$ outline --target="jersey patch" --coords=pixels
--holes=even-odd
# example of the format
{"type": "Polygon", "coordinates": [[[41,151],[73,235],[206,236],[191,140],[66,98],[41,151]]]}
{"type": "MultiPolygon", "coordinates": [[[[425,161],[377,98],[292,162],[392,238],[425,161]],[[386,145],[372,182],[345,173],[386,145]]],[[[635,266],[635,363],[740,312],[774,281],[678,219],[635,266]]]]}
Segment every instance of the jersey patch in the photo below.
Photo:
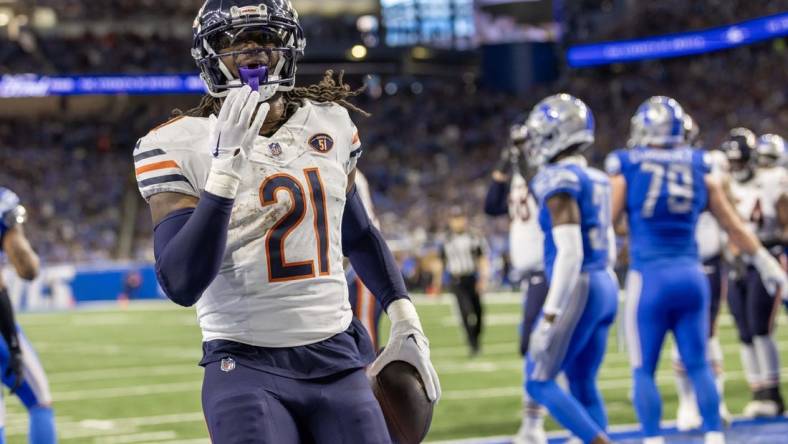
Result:
{"type": "Polygon", "coordinates": [[[318,134],[311,137],[308,142],[311,147],[317,151],[322,153],[326,153],[332,150],[334,146],[334,139],[330,135],[326,134],[318,134]]]}

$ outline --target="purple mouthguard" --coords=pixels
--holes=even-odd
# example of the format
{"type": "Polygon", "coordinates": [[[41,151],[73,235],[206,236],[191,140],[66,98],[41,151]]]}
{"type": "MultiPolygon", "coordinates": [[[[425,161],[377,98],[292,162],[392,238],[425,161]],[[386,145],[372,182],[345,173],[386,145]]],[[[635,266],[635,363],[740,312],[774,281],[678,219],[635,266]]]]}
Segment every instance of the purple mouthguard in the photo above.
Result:
{"type": "Polygon", "coordinates": [[[253,91],[258,91],[261,83],[265,84],[268,80],[268,67],[263,65],[256,68],[240,67],[239,71],[242,83],[251,87],[253,91]]]}

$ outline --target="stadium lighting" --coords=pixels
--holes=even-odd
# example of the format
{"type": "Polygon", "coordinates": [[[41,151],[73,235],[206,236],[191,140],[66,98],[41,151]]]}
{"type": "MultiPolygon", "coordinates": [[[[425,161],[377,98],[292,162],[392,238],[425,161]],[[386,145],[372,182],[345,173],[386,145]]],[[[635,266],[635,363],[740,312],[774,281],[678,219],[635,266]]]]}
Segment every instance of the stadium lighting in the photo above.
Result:
{"type": "Polygon", "coordinates": [[[0,11],[0,27],[2,27],[8,25],[11,20],[13,14],[9,11],[11,10],[3,9],[1,10],[0,11]]]}
{"type": "Polygon", "coordinates": [[[353,59],[359,60],[363,59],[367,56],[368,52],[367,48],[365,46],[361,45],[356,45],[354,46],[353,46],[350,52],[353,59]]]}

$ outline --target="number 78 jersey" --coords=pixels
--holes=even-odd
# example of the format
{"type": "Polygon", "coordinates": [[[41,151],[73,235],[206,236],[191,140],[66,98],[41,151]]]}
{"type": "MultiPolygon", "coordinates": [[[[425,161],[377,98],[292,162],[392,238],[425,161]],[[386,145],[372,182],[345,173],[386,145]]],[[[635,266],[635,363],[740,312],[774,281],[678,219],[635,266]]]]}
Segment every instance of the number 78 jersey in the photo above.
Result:
{"type": "MultiPolygon", "coordinates": [[[[320,104],[307,101],[273,136],[257,138],[241,173],[242,179],[230,219],[226,252],[218,275],[197,303],[197,312],[204,341],[222,339],[263,347],[290,347],[311,344],[324,340],[347,329],[352,318],[343,266],[341,243],[341,224],[345,204],[348,173],[354,169],[361,150],[357,132],[345,109],[335,104],[320,104]]],[[[208,143],[212,123],[209,119],[186,117],[153,131],[141,140],[134,153],[138,187],[146,200],[157,193],[172,192],[198,197],[204,188],[212,160],[208,143]]]]}
{"type": "Polygon", "coordinates": [[[667,148],[655,148],[637,147],[630,150],[617,150],[609,155],[606,162],[606,169],[609,175],[623,175],[627,185],[626,208],[628,215],[630,235],[630,255],[633,266],[658,260],[684,258],[698,260],[698,250],[695,233],[699,215],[706,209],[708,197],[704,177],[711,172],[711,166],[705,152],[689,147],[667,148]]]}

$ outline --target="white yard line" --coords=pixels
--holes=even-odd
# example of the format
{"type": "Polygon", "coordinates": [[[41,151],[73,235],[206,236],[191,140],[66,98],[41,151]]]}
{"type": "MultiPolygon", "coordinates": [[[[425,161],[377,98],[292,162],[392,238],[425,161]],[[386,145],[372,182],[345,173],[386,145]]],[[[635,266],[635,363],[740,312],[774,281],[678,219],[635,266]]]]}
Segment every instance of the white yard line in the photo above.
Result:
{"type": "Polygon", "coordinates": [[[160,442],[163,440],[171,440],[177,438],[177,433],[173,431],[163,431],[159,432],[153,432],[118,435],[113,435],[94,439],[94,444],[126,444],[131,443],[156,442],[160,442]]]}
{"type": "Polygon", "coordinates": [[[146,395],[170,393],[184,392],[193,390],[198,391],[201,387],[201,382],[197,381],[182,383],[169,383],[120,387],[80,390],[61,392],[53,394],[54,402],[79,401],[93,399],[104,399],[120,397],[147,396],[146,395]]]}

